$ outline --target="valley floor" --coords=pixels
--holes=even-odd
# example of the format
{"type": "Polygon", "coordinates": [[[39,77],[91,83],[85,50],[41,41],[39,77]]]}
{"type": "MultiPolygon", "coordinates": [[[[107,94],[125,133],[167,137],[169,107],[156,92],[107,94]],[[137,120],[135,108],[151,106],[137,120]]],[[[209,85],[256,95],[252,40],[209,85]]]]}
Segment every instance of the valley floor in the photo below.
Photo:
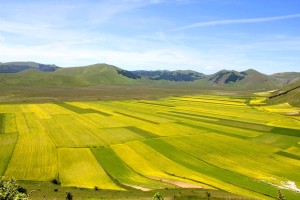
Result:
{"type": "Polygon", "coordinates": [[[81,191],[86,191],[86,197],[97,193],[96,198],[113,199],[112,195],[124,194],[131,199],[135,195],[140,199],[150,199],[157,190],[170,197],[180,191],[188,192],[188,196],[195,192],[203,196],[205,189],[213,193],[212,197],[225,198],[223,191],[249,198],[260,199],[275,199],[279,188],[287,199],[300,199],[300,125],[299,116],[288,116],[280,112],[274,112],[276,108],[251,105],[245,98],[239,96],[193,95],[187,96],[170,97],[158,100],[86,101],[77,101],[49,103],[0,104],[0,159],[0,175],[7,177],[14,177],[29,188],[36,188],[31,181],[40,181],[46,194],[37,191],[35,195],[51,195],[56,187],[49,182],[54,180],[61,183],[57,193],[59,198],[69,189],[75,187],[91,189],[72,189],[74,196],[84,195],[81,191]]]}

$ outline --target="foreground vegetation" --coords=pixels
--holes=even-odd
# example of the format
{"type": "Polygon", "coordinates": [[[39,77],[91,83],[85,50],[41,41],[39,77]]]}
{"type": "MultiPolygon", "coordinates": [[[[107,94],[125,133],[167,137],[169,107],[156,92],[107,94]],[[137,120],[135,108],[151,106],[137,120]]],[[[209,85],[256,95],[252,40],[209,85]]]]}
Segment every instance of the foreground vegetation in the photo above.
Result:
{"type": "MultiPolygon", "coordinates": [[[[220,190],[250,198],[265,199],[277,198],[279,189],[289,199],[299,199],[300,170],[300,118],[296,115],[290,116],[283,112],[275,112],[281,109],[256,103],[252,104],[244,98],[207,95],[196,95],[166,98],[154,101],[147,100],[113,101],[106,102],[100,101],[29,104],[0,104],[0,142],[2,146],[0,150],[0,176],[14,177],[28,188],[39,191],[31,197],[38,199],[43,195],[64,198],[67,190],[79,198],[97,198],[118,199],[124,198],[150,199],[157,190],[171,198],[184,191],[193,196],[193,192],[207,199],[205,191],[210,191],[212,197],[225,198],[240,198],[220,190]],[[72,187],[91,189],[77,189],[72,187]],[[50,183],[51,181],[62,186],[50,183]]],[[[287,109],[298,110],[291,106],[287,109]]]]}

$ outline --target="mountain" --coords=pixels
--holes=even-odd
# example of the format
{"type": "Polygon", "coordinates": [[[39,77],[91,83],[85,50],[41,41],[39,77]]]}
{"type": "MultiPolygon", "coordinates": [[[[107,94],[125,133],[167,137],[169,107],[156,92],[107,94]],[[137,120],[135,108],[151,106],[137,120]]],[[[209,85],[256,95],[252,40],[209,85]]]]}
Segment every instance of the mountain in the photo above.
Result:
{"type": "Polygon", "coordinates": [[[140,77],[146,77],[152,80],[158,80],[177,81],[193,81],[201,79],[206,77],[207,76],[202,73],[197,72],[190,70],[178,70],[174,71],[162,70],[150,71],[143,70],[139,70],[135,71],[132,71],[130,72],[140,77]]]}
{"type": "Polygon", "coordinates": [[[51,65],[43,64],[32,62],[9,62],[7,63],[0,63],[0,73],[16,73],[24,71],[30,69],[35,69],[46,72],[50,72],[59,69],[59,67],[55,65],[51,65]]]}
{"type": "Polygon", "coordinates": [[[294,83],[300,80],[300,73],[298,72],[285,72],[281,73],[276,73],[270,76],[272,77],[278,81],[279,82],[283,84],[289,84],[294,83]]]}
{"type": "Polygon", "coordinates": [[[65,87],[63,86],[72,87],[70,86],[79,87],[84,87],[100,85],[137,84],[142,84],[148,81],[142,78],[138,80],[129,78],[117,72],[122,70],[121,69],[111,65],[103,64],[97,64],[93,65],[80,67],[60,68],[54,71],[42,71],[36,68],[32,68],[16,73],[0,73],[0,86],[6,86],[4,85],[13,86],[54,86],[65,87]]]}
{"type": "Polygon", "coordinates": [[[245,75],[240,73],[241,72],[225,70],[222,70],[212,75],[208,76],[208,81],[214,84],[219,85],[224,85],[228,83],[231,83],[239,81],[245,78],[245,75]]]}
{"type": "Polygon", "coordinates": [[[232,70],[222,70],[212,75],[207,76],[206,80],[211,84],[216,86],[220,86],[233,88],[240,89],[259,89],[264,90],[277,88],[280,84],[281,83],[271,76],[266,75],[252,69],[249,69],[245,71],[239,72],[232,70]]]}
{"type": "Polygon", "coordinates": [[[164,70],[148,71],[144,70],[132,71],[128,71],[112,65],[104,64],[97,64],[86,66],[63,68],[58,67],[55,65],[49,65],[32,62],[12,62],[8,63],[0,63],[0,86],[42,86],[65,87],[90,87],[108,85],[151,85],[162,86],[164,85],[180,87],[217,88],[237,90],[271,90],[279,88],[284,85],[296,82],[300,79],[300,73],[293,72],[279,73],[271,75],[266,75],[252,69],[240,72],[231,70],[222,70],[212,75],[208,75],[190,70],[182,70],[172,71],[164,70]]]}

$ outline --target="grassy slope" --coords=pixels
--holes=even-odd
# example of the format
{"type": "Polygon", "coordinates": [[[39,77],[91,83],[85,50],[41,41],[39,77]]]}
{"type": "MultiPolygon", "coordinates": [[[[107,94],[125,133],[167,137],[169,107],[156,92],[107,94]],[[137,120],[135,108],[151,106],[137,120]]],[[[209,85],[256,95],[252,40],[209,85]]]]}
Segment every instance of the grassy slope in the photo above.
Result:
{"type": "MultiPolygon", "coordinates": [[[[300,88],[298,88],[280,96],[272,98],[273,99],[269,99],[265,102],[272,104],[286,103],[287,102],[294,106],[300,107],[300,88]]],[[[293,83],[284,87],[280,88],[279,92],[280,91],[284,92],[300,86],[300,81],[297,81],[293,83]]],[[[278,93],[273,93],[275,94],[279,93],[277,92],[278,93]]]]}
{"type": "Polygon", "coordinates": [[[53,72],[43,72],[38,70],[32,69],[28,70],[18,73],[4,74],[0,74],[0,78],[1,82],[0,86],[4,87],[5,86],[48,86],[71,87],[83,87],[99,85],[116,84],[139,84],[146,83],[144,79],[139,80],[131,79],[117,73],[118,68],[110,65],[102,64],[95,64],[95,65],[80,67],[62,68],[57,70],[53,72]]]}

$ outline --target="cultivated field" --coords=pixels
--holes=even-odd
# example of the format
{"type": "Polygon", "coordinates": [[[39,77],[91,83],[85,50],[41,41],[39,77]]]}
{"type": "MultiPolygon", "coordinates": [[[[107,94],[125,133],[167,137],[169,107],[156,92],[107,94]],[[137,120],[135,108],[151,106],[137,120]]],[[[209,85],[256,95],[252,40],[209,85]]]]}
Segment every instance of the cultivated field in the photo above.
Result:
{"type": "Polygon", "coordinates": [[[73,102],[29,104],[0,104],[0,176],[13,177],[19,180],[30,181],[44,181],[49,182],[56,179],[65,187],[98,188],[104,190],[114,190],[120,192],[135,190],[145,191],[169,188],[203,188],[213,190],[224,190],[239,195],[251,198],[264,199],[273,199],[277,197],[277,190],[280,189],[287,199],[300,199],[300,126],[299,109],[286,104],[267,106],[261,103],[261,97],[253,99],[248,106],[245,98],[208,95],[196,95],[192,96],[172,97],[154,101],[146,100],[73,102]]]}

